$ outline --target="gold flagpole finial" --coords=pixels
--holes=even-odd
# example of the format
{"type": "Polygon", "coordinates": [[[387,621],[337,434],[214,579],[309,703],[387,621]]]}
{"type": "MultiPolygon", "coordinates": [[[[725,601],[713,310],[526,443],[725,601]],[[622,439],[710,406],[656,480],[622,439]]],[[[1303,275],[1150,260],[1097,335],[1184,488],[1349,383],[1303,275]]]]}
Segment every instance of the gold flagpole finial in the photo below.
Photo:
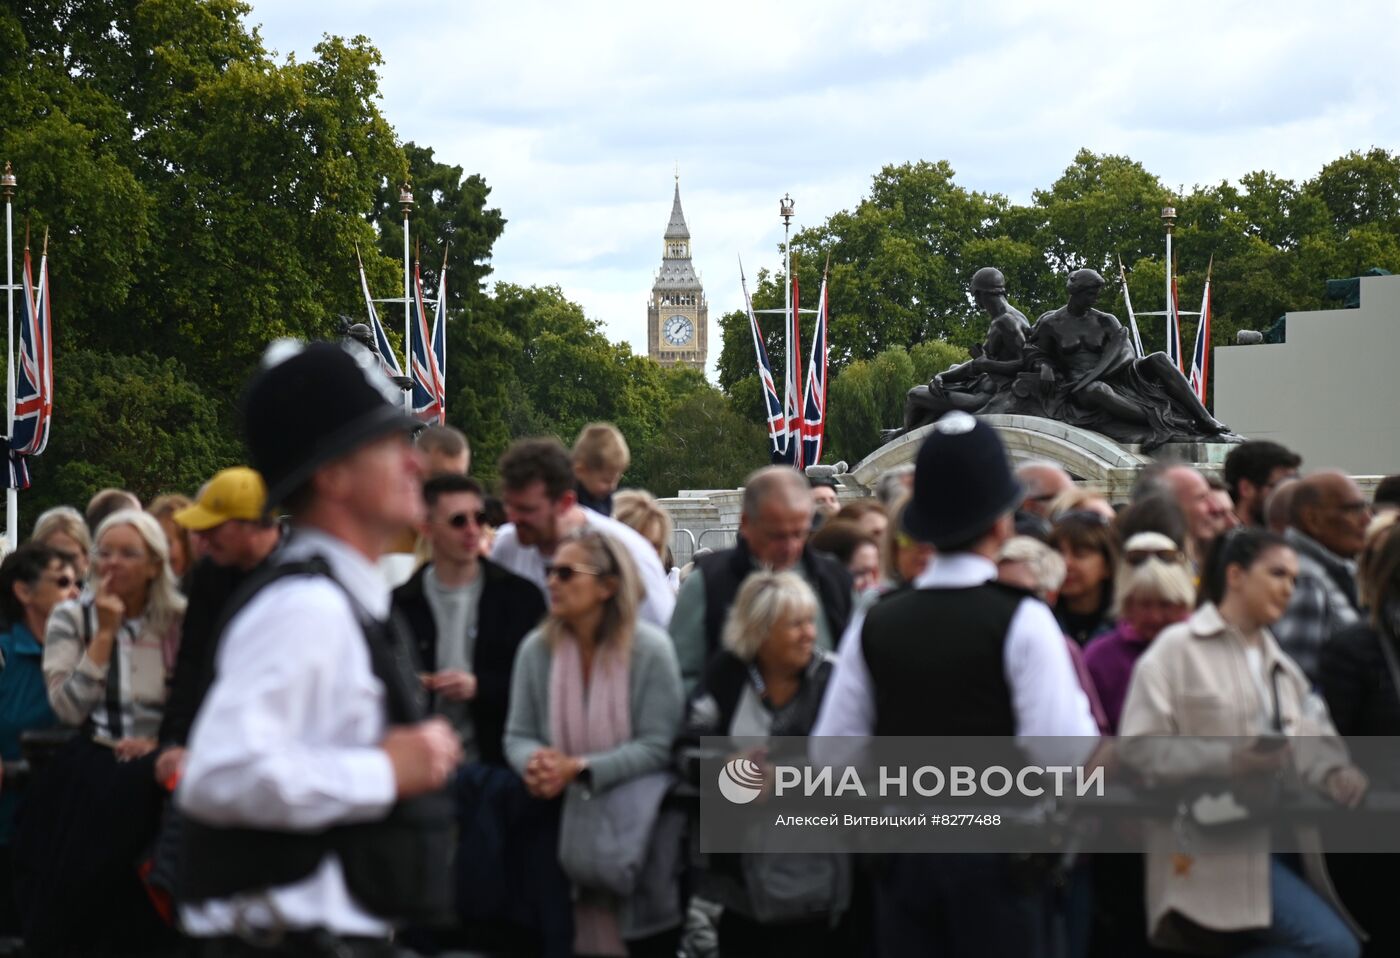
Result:
{"type": "Polygon", "coordinates": [[[7,200],[13,197],[17,182],[11,163],[6,160],[3,175],[0,175],[0,192],[7,200]]]}

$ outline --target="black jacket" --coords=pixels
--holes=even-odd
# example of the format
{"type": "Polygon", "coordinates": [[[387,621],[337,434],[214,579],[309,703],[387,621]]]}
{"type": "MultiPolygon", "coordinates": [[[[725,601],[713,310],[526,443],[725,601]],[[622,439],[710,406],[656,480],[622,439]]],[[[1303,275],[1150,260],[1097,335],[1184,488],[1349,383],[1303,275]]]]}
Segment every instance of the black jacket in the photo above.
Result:
{"type": "MultiPolygon", "coordinates": [[[[482,760],[499,765],[505,765],[502,742],[508,707],[511,679],[515,655],[523,638],[540,623],[546,613],[543,593],[535,584],[484,558],[481,562],[481,574],[484,578],[477,618],[477,636],[473,656],[473,672],[477,681],[477,694],[470,707],[482,760]]],[[[420,665],[428,672],[436,671],[437,626],[424,591],[425,565],[393,593],[393,606],[403,618],[413,637],[420,665]]]]}
{"type": "Polygon", "coordinates": [[[162,745],[185,746],[199,708],[212,683],[219,636],[216,631],[223,622],[228,604],[246,580],[267,564],[267,558],[248,573],[235,567],[218,565],[207,557],[198,561],[187,574],[185,589],[188,601],[181,629],[181,638],[158,738],[162,745]]]}
{"type": "Polygon", "coordinates": [[[1394,641],[1367,622],[1361,622],[1343,629],[1322,645],[1319,655],[1319,685],[1338,733],[1350,736],[1400,736],[1400,699],[1381,647],[1381,641],[1394,641]]]}

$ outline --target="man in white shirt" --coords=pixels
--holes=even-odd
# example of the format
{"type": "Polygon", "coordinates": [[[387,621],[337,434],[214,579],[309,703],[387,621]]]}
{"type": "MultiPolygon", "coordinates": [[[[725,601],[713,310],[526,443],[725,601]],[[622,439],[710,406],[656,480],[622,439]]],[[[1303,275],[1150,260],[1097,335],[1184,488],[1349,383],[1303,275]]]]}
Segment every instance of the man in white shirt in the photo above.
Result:
{"type": "Polygon", "coordinates": [[[221,633],[213,684],[191,731],[186,770],[175,800],[187,817],[180,878],[181,922],[207,955],[284,954],[392,955],[392,926],[416,907],[388,885],[419,872],[446,883],[446,859],[416,857],[414,832],[449,834],[450,814],[439,792],[461,757],[457,736],[442,718],[426,719],[405,641],[388,622],[391,597],[374,564],[394,534],[421,519],[420,466],[396,392],[368,357],[353,355],[336,344],[316,343],[299,350],[278,343],[250,389],[245,411],[252,462],[268,483],[268,505],[280,505],[293,516],[294,534],[221,633]]]}
{"type": "Polygon", "coordinates": [[[490,556],[496,563],[536,584],[542,592],[547,592],[545,566],[565,537],[583,528],[590,528],[612,537],[626,548],[638,571],[643,591],[638,617],[663,629],[667,628],[676,601],[657,551],[637,532],[619,522],[578,505],[573,468],[568,451],[555,439],[535,438],[515,441],[501,457],[498,468],[502,497],[510,523],[499,530],[490,556]]]}

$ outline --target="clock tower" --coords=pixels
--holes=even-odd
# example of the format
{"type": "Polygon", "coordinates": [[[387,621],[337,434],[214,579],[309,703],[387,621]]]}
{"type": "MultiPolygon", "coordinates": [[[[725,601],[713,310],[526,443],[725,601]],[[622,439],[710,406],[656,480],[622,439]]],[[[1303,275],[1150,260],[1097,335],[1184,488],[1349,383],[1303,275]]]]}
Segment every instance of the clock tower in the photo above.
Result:
{"type": "Polygon", "coordinates": [[[663,258],[652,289],[648,310],[648,356],[664,365],[683,364],[704,372],[707,360],[708,310],[702,285],[693,268],[691,257],[690,235],[683,215],[677,178],[671,214],[663,239],[663,258]]]}

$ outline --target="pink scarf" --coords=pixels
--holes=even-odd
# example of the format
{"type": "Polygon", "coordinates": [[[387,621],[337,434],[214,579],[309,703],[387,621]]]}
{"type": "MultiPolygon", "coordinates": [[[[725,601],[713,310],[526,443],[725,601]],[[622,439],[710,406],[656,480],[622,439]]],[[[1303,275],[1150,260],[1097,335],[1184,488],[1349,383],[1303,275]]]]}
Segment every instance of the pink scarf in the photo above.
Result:
{"type": "Polygon", "coordinates": [[[608,751],[631,739],[629,680],[630,674],[630,656],[613,646],[595,650],[586,692],[579,644],[573,637],[565,635],[554,650],[551,663],[549,694],[549,709],[551,744],[565,754],[576,756],[608,751]]]}

